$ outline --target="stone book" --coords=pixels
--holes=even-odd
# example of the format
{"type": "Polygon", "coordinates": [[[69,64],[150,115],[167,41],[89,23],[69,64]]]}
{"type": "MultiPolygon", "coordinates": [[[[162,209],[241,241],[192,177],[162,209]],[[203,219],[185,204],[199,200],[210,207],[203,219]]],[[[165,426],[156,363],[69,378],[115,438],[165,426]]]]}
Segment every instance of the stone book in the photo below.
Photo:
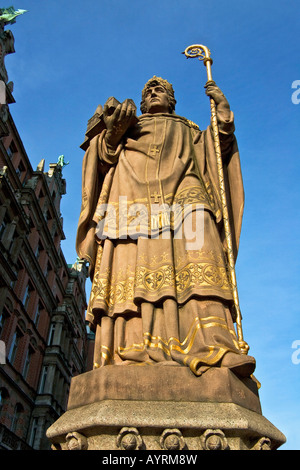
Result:
{"type": "MultiPolygon", "coordinates": [[[[105,125],[103,117],[103,108],[101,104],[99,104],[93,116],[88,120],[87,129],[85,135],[85,140],[80,146],[85,152],[89,146],[90,140],[94,137],[99,134],[105,129],[105,125]]],[[[108,111],[110,116],[116,108],[120,103],[116,98],[110,97],[106,103],[110,109],[108,111]]],[[[132,125],[136,124],[139,119],[135,116],[131,124],[132,125]]],[[[135,105],[132,99],[128,99],[127,101],[131,102],[135,105]]]]}

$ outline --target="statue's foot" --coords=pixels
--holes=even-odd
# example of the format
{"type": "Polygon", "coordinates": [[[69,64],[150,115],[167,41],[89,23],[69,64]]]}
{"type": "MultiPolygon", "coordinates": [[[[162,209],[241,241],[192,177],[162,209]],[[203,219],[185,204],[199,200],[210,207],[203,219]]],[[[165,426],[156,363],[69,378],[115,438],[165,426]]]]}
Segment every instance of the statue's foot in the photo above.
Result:
{"type": "Polygon", "coordinates": [[[233,372],[242,377],[250,377],[253,373],[255,369],[256,363],[255,359],[252,356],[236,354],[231,352],[226,353],[221,362],[221,367],[228,367],[233,372]]]}

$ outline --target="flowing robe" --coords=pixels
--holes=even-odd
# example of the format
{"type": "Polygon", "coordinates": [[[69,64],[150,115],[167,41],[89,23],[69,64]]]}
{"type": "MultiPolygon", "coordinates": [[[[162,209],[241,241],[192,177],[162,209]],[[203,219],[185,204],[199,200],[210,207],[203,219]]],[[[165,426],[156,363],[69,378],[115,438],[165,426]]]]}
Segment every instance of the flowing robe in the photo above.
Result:
{"type": "MultiPolygon", "coordinates": [[[[189,366],[197,376],[210,367],[218,364],[227,352],[239,353],[230,307],[232,295],[224,251],[224,238],[216,159],[210,126],[203,133],[190,121],[174,114],[143,114],[137,124],[130,128],[118,148],[112,152],[105,144],[105,130],[91,141],[83,162],[83,179],[82,206],[77,235],[77,250],[79,257],[89,260],[91,277],[93,281],[87,317],[96,330],[94,362],[95,367],[111,364],[169,364],[189,366]]],[[[237,254],[243,207],[243,188],[238,150],[234,135],[233,113],[227,121],[219,112],[218,117],[226,187],[234,249],[237,254]]]]}

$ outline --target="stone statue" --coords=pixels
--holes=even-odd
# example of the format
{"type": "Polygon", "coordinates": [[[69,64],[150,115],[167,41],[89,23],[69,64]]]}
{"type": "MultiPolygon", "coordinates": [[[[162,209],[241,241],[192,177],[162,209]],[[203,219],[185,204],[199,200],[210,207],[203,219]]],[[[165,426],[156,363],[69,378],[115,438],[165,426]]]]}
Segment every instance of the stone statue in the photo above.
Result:
{"type": "Polygon", "coordinates": [[[58,158],[57,165],[61,166],[61,168],[63,168],[68,165],[69,165],[69,162],[65,162],[65,158],[64,155],[60,155],[58,158]]]}
{"type": "Polygon", "coordinates": [[[92,286],[86,319],[95,333],[94,368],[71,379],[67,411],[46,431],[54,449],[71,450],[274,450],[285,442],[285,436],[263,416],[258,393],[259,384],[253,375],[256,360],[247,354],[249,348],[243,337],[235,277],[235,264],[238,251],[244,201],[244,196],[238,148],[234,134],[234,119],[227,100],[211,78],[211,60],[208,49],[201,45],[192,45],[184,51],[187,57],[200,57],[207,69],[208,80],[205,86],[211,107],[210,125],[203,131],[189,120],[174,113],[176,102],[172,85],[167,80],[154,76],[147,82],[142,92],[141,115],[137,117],[135,103],[129,99],[120,104],[113,96],[103,106],[99,105],[88,123],[84,141],[80,146],[85,152],[82,170],[82,205],[77,232],[76,246],[78,257],[88,262],[92,286]]]}
{"type": "Polygon", "coordinates": [[[27,12],[27,10],[15,10],[13,6],[6,8],[0,8],[0,84],[1,88],[0,95],[0,112],[2,121],[7,121],[8,115],[8,107],[6,101],[7,97],[6,88],[7,87],[10,95],[13,91],[13,82],[8,82],[8,76],[4,60],[6,55],[10,54],[15,52],[14,43],[14,38],[13,33],[9,30],[5,30],[5,26],[10,25],[16,23],[16,17],[23,14],[27,12]]]}
{"type": "Polygon", "coordinates": [[[15,10],[13,6],[6,8],[0,8],[0,23],[2,23],[5,25],[10,24],[14,24],[16,21],[16,17],[23,14],[27,12],[27,10],[23,10],[21,9],[15,10]]]}
{"type": "MultiPolygon", "coordinates": [[[[232,293],[226,261],[224,233],[215,154],[211,126],[202,132],[192,121],[175,114],[175,101],[173,86],[164,79],[155,76],[146,83],[142,92],[141,115],[137,118],[135,105],[131,99],[118,104],[112,97],[102,109],[102,129],[91,138],[83,160],[82,204],[76,243],[78,257],[88,260],[92,285],[87,317],[96,334],[95,341],[94,368],[102,367],[110,364],[121,365],[133,364],[155,366],[171,365],[188,367],[198,377],[211,367],[229,368],[241,377],[249,377],[255,369],[255,358],[241,353],[235,332],[232,293]]],[[[206,94],[214,99],[216,105],[234,251],[237,257],[243,209],[243,187],[238,149],[234,133],[234,120],[227,99],[213,82],[206,85],[206,94]]]]}

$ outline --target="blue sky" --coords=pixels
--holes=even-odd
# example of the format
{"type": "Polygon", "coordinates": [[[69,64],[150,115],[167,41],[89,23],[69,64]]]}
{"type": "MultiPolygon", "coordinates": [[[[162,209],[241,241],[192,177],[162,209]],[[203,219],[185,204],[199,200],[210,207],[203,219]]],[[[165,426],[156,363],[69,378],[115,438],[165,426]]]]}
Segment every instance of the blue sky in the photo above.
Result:
{"type": "Polygon", "coordinates": [[[173,84],[177,101],[176,112],[194,121],[203,129],[209,124],[210,108],[203,87],[207,80],[204,65],[196,59],[186,60],[181,53],[190,44],[204,44],[210,48],[214,62],[212,67],[213,77],[228,98],[236,120],[236,134],[240,151],[246,198],[245,210],[237,269],[237,276],[245,339],[250,344],[250,352],[257,360],[256,378],[261,382],[260,396],[264,416],[283,432],[289,441],[280,449],[300,449],[300,402],[300,356],[291,344],[300,340],[299,321],[299,211],[300,201],[299,178],[299,140],[300,104],[292,103],[293,82],[300,79],[299,5],[297,1],[267,0],[215,0],[211,1],[193,0],[86,0],[82,2],[67,0],[23,0],[14,7],[29,10],[10,27],[14,34],[16,54],[5,57],[9,78],[15,83],[14,95],[16,102],[10,109],[34,169],[43,157],[47,167],[63,153],[70,164],[63,170],[68,189],[61,206],[66,237],[62,247],[68,264],[76,260],[75,236],[81,201],[81,167],[83,152],[79,147],[83,140],[87,122],[99,104],[103,104],[110,95],[121,101],[131,97],[139,107],[141,90],[145,82],[154,75],[162,76],[173,84]]]}

